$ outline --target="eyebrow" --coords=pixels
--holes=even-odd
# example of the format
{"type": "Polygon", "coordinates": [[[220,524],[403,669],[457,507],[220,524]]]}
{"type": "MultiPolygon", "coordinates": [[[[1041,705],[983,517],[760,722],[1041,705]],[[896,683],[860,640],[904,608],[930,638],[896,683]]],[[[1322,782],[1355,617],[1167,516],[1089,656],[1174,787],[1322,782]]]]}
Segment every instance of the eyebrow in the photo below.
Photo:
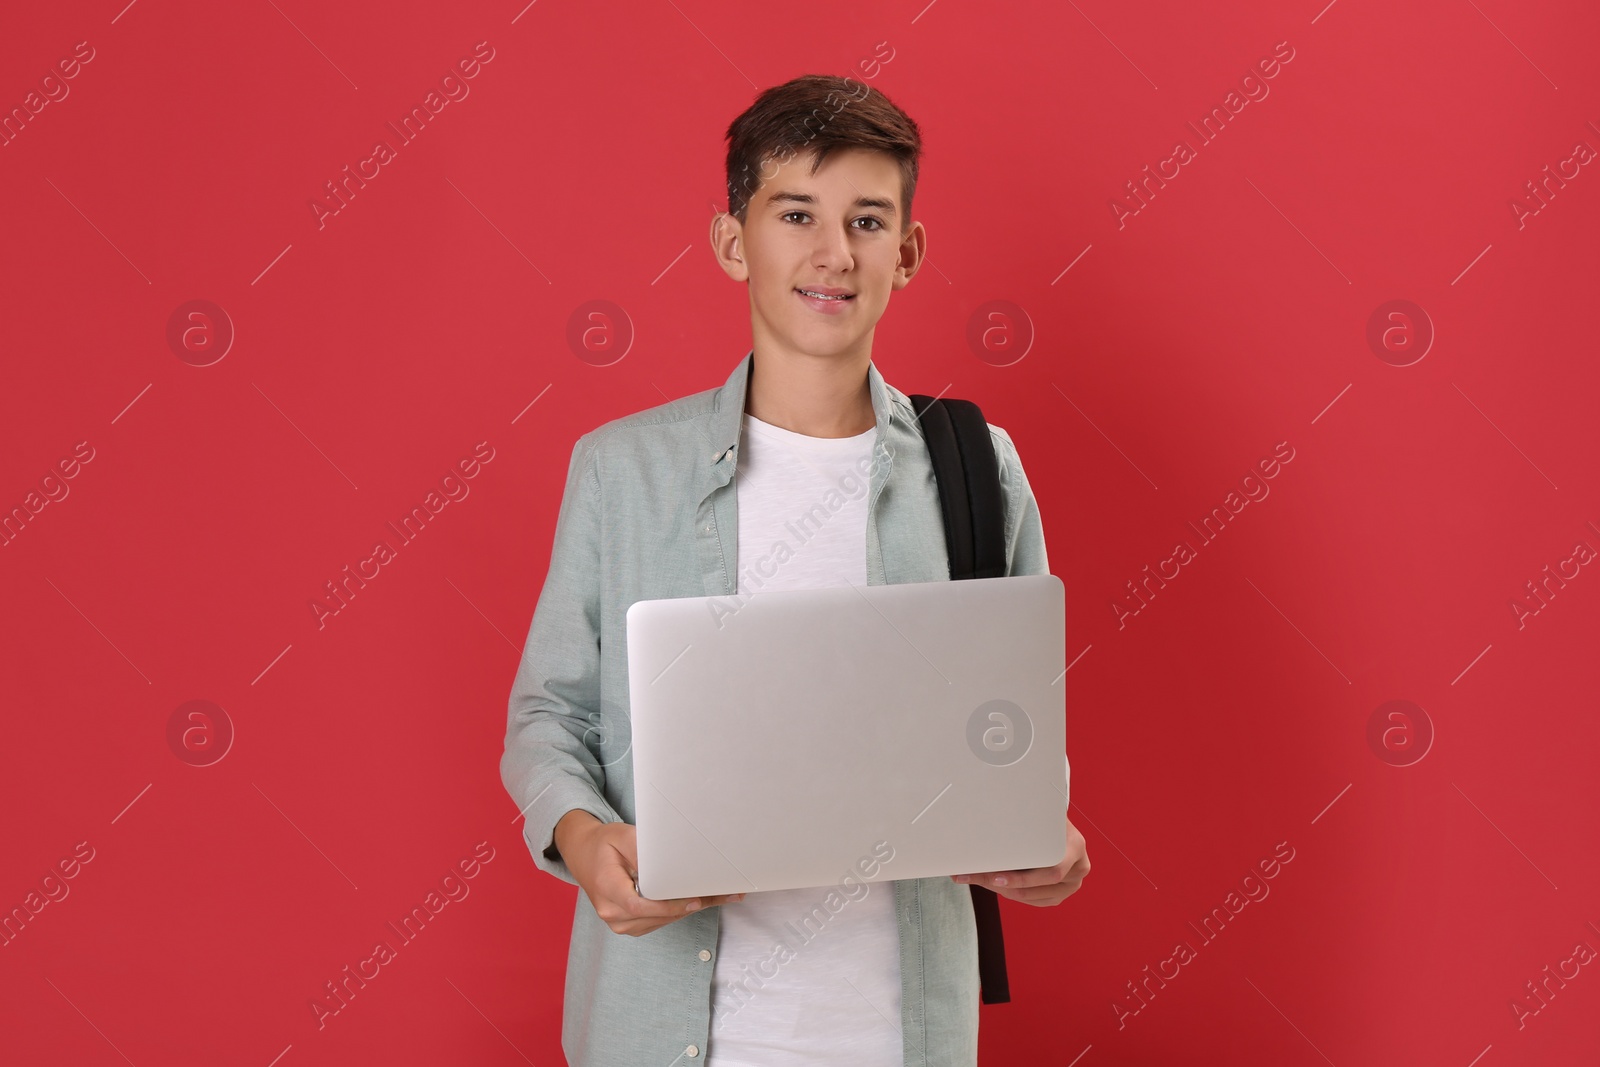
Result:
{"type": "MultiPolygon", "coordinates": [[[[779,191],[772,194],[768,202],[774,205],[785,203],[801,204],[809,206],[818,205],[818,199],[810,194],[788,191],[779,191]]],[[[879,210],[891,216],[897,214],[893,200],[870,197],[859,197],[853,202],[852,207],[879,210]]]]}

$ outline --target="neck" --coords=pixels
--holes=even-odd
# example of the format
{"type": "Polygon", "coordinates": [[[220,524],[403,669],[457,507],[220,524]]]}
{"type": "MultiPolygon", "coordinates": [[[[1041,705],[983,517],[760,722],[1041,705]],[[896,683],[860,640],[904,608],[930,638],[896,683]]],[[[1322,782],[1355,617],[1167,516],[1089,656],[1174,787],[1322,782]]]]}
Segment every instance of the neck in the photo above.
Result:
{"type": "Polygon", "coordinates": [[[806,356],[755,350],[747,383],[745,412],[762,421],[799,434],[822,438],[839,438],[859,435],[877,425],[868,382],[869,355],[851,358],[806,356]]]}

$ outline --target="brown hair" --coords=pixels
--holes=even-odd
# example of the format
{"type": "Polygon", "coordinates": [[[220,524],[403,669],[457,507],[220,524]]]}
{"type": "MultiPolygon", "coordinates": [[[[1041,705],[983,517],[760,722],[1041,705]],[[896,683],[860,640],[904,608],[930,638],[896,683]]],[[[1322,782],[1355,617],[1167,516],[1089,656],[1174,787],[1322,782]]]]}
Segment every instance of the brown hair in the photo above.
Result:
{"type": "Polygon", "coordinates": [[[768,163],[783,164],[800,152],[815,151],[810,173],[814,174],[834,149],[857,148],[883,151],[893,156],[900,165],[904,218],[898,221],[902,230],[909,224],[921,150],[920,132],[916,123],[877,89],[845,76],[805,75],[763,91],[753,104],[730,124],[725,135],[729,143],[726,164],[729,212],[743,223],[755,191],[775,173],[761,173],[768,163]]]}

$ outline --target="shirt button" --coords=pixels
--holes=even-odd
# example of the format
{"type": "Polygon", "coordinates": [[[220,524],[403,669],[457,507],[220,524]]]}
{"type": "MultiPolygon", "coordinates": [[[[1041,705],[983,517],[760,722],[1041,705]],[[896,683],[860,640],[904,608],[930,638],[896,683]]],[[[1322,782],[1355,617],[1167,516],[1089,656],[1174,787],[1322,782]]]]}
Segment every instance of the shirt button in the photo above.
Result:
{"type": "Polygon", "coordinates": [[[702,961],[709,961],[711,958],[711,954],[709,950],[701,949],[698,954],[698,958],[702,961]]]}
{"type": "Polygon", "coordinates": [[[685,1050],[686,1055],[693,1058],[698,1056],[699,1050],[697,1046],[691,1043],[685,1050]]]}

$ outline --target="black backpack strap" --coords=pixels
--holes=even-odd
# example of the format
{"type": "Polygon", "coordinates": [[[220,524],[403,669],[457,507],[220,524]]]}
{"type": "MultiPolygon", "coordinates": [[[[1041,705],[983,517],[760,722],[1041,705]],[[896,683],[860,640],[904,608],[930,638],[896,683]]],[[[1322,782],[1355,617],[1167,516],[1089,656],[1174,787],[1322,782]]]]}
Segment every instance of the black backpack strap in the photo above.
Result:
{"type": "Polygon", "coordinates": [[[971,401],[918,394],[909,396],[919,417],[932,461],[939,490],[952,580],[1005,576],[1007,570],[1004,539],[1005,505],[997,461],[987,423],[977,405],[971,401]]]}
{"type": "MultiPolygon", "coordinates": [[[[915,394],[909,397],[921,423],[938,485],[952,580],[1005,576],[1004,499],[988,425],[977,405],[970,401],[915,394]]],[[[984,886],[970,884],[977,934],[982,1003],[1010,1002],[998,895],[984,886]]]]}
{"type": "Polygon", "coordinates": [[[1004,542],[1005,503],[999,479],[998,463],[988,425],[978,406],[969,400],[945,398],[939,402],[949,411],[962,461],[972,529],[973,563],[972,578],[1004,577],[1007,571],[1004,542]]]}
{"type": "Polygon", "coordinates": [[[1005,958],[1004,940],[997,894],[984,886],[969,884],[973,902],[977,932],[981,998],[983,1003],[1006,1003],[1011,1001],[1005,958]]]}
{"type": "Polygon", "coordinates": [[[919,393],[910,397],[921,423],[936,478],[946,539],[951,580],[971,577],[974,569],[974,545],[972,520],[961,448],[956,439],[956,430],[945,402],[919,393]]]}

